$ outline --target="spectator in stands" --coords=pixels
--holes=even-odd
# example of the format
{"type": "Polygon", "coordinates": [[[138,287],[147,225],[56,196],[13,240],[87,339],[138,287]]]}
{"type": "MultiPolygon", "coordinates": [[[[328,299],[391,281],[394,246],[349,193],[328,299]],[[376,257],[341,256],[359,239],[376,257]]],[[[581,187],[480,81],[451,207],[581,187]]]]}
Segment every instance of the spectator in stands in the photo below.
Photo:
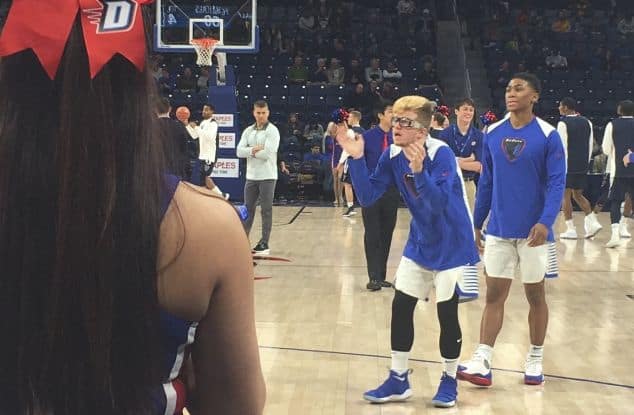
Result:
{"type": "Polygon", "coordinates": [[[330,9],[325,2],[321,2],[317,18],[318,22],[318,30],[322,31],[327,33],[329,28],[329,24],[331,12],[330,9]]]}
{"type": "Polygon", "coordinates": [[[634,14],[630,14],[629,16],[621,18],[618,23],[617,26],[617,31],[624,36],[627,36],[631,34],[634,34],[634,14]]]}
{"type": "Polygon", "coordinates": [[[436,71],[434,68],[433,62],[429,61],[425,61],[423,65],[423,69],[419,72],[418,72],[416,76],[417,80],[420,85],[431,86],[440,86],[440,82],[436,71]]]}
{"type": "Polygon", "coordinates": [[[556,55],[551,50],[545,60],[547,66],[552,69],[568,69],[568,62],[565,56],[562,56],[559,50],[556,55]]]}
{"type": "Polygon", "coordinates": [[[594,52],[591,61],[591,65],[592,69],[606,71],[611,71],[612,67],[612,54],[610,50],[605,48],[604,46],[599,46],[594,52]]]}
{"type": "Polygon", "coordinates": [[[370,60],[370,66],[365,68],[365,78],[368,83],[373,80],[379,82],[383,82],[382,72],[380,68],[380,59],[375,57],[370,60]]]}
{"type": "Polygon", "coordinates": [[[172,81],[169,70],[165,68],[163,68],[161,72],[161,76],[158,80],[158,85],[160,92],[164,95],[169,94],[172,90],[172,81]]]}
{"type": "Polygon", "coordinates": [[[570,32],[571,28],[571,24],[564,11],[560,11],[556,20],[552,23],[551,28],[553,32],[560,33],[565,33],[570,32]]]}
{"type": "Polygon", "coordinates": [[[433,33],[433,25],[432,27],[433,18],[430,13],[429,9],[424,9],[423,14],[421,19],[422,23],[419,27],[416,36],[416,40],[422,50],[431,50],[435,47],[433,43],[434,38],[433,33]]]}
{"type": "Polygon", "coordinates": [[[206,68],[202,68],[199,76],[197,80],[197,88],[199,92],[207,92],[209,87],[209,70],[206,68]]]}
{"type": "Polygon", "coordinates": [[[312,121],[306,125],[304,129],[304,136],[307,141],[315,140],[320,142],[322,139],[324,134],[324,130],[323,126],[319,123],[316,117],[310,120],[312,121]]]}
{"type": "Polygon", "coordinates": [[[311,74],[310,81],[313,83],[327,83],[328,79],[326,65],[326,60],[323,58],[318,58],[316,65],[316,70],[311,74]]]}
{"type": "Polygon", "coordinates": [[[308,79],[308,72],[307,68],[303,64],[303,57],[299,56],[295,56],[293,65],[289,67],[287,74],[289,83],[298,84],[305,84],[308,79]]]}
{"type": "Polygon", "coordinates": [[[507,85],[511,78],[512,74],[510,70],[510,65],[508,61],[504,61],[501,65],[498,71],[496,79],[497,87],[504,87],[507,85]]]}
{"type": "Polygon", "coordinates": [[[191,68],[186,67],[184,70],[183,75],[178,79],[176,84],[177,88],[182,92],[187,92],[195,90],[197,85],[197,81],[192,72],[191,68]]]}
{"type": "Polygon", "coordinates": [[[399,18],[399,24],[404,20],[408,22],[407,18],[414,15],[416,7],[413,0],[399,0],[396,6],[396,8],[399,18]]]}
{"type": "Polygon", "coordinates": [[[333,85],[342,85],[344,81],[345,73],[345,69],[340,65],[340,61],[336,58],[333,57],[330,62],[330,66],[327,71],[328,84],[333,85]]]}
{"type": "Polygon", "coordinates": [[[368,95],[365,90],[364,83],[359,82],[346,98],[344,102],[346,108],[353,108],[358,110],[364,113],[370,106],[370,99],[368,95]]]}
{"type": "Polygon", "coordinates": [[[313,33],[316,29],[317,25],[316,19],[313,11],[311,7],[306,7],[302,12],[300,17],[298,21],[298,28],[305,34],[309,34],[313,33]]]}
{"type": "Polygon", "coordinates": [[[398,92],[394,86],[394,84],[388,81],[385,81],[382,87],[380,93],[382,103],[383,102],[394,102],[398,97],[398,92]]]}
{"type": "Polygon", "coordinates": [[[387,68],[383,71],[382,75],[385,80],[387,80],[398,83],[402,78],[402,74],[399,70],[395,63],[396,62],[391,61],[387,63],[387,68]]]}
{"type": "Polygon", "coordinates": [[[320,166],[324,161],[324,154],[321,153],[321,147],[319,143],[314,143],[311,147],[311,151],[308,153],[304,155],[303,160],[305,162],[309,162],[311,161],[318,162],[320,166]]]}
{"type": "Polygon", "coordinates": [[[162,69],[159,64],[156,60],[152,59],[150,64],[151,74],[154,79],[158,82],[162,75],[162,69]]]}
{"type": "Polygon", "coordinates": [[[350,64],[346,71],[344,80],[346,84],[353,84],[355,85],[359,83],[363,83],[365,79],[364,71],[360,64],[360,59],[355,57],[350,60],[350,64]]]}
{"type": "Polygon", "coordinates": [[[290,113],[288,117],[287,127],[286,130],[287,136],[293,135],[299,139],[304,140],[303,133],[305,127],[304,123],[300,120],[297,113],[290,113]]]}
{"type": "Polygon", "coordinates": [[[382,105],[383,99],[381,93],[381,89],[378,82],[373,79],[368,85],[368,101],[371,109],[382,105]]]}
{"type": "Polygon", "coordinates": [[[333,41],[333,49],[330,53],[330,58],[336,58],[339,62],[343,62],[349,57],[349,53],[346,49],[345,44],[343,40],[339,38],[335,38],[333,41]]]}

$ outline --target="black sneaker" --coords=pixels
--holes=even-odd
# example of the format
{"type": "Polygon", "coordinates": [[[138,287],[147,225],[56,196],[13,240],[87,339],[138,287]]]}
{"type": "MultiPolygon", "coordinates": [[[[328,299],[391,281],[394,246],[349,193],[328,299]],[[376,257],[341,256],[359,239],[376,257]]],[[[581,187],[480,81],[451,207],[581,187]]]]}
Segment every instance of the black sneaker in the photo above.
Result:
{"type": "Polygon", "coordinates": [[[355,211],[353,206],[348,208],[347,208],[346,212],[342,215],[345,217],[349,217],[358,214],[355,211]]]}
{"type": "Polygon", "coordinates": [[[382,288],[380,281],[375,280],[371,280],[366,286],[367,289],[371,291],[376,291],[381,290],[381,286],[382,288]]]}
{"type": "Polygon", "coordinates": [[[392,287],[394,285],[388,281],[384,280],[380,280],[378,281],[381,286],[381,287],[388,288],[392,287]]]}
{"type": "Polygon", "coordinates": [[[255,254],[262,255],[268,255],[270,254],[270,250],[268,244],[265,242],[260,241],[255,247],[254,247],[252,252],[255,254]]]}

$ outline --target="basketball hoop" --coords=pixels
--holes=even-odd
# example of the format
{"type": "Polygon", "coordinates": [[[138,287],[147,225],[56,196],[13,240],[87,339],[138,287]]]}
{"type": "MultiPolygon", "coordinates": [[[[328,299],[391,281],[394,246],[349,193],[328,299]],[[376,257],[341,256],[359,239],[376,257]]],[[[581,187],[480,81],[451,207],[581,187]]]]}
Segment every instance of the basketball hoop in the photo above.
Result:
{"type": "Polygon", "coordinates": [[[219,42],[217,39],[209,38],[201,38],[197,39],[192,39],[190,42],[194,48],[197,54],[197,62],[196,62],[198,66],[212,66],[212,58],[215,49],[219,42]]]}

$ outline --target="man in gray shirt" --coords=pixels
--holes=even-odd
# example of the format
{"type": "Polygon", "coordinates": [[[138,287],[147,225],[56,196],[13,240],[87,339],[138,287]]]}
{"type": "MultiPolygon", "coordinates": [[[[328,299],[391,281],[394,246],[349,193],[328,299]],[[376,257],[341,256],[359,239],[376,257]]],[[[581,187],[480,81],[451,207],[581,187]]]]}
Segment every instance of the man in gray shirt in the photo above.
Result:
{"type": "Polygon", "coordinates": [[[280,139],[279,131],[268,119],[270,114],[268,105],[264,100],[254,102],[253,113],[256,122],[243,131],[236,153],[239,158],[245,158],[247,163],[246,181],[244,191],[244,201],[248,211],[248,219],[244,222],[245,230],[249,234],[253,223],[257,200],[260,199],[262,226],[262,234],[260,240],[253,250],[256,254],[267,255],[271,252],[268,245],[272,224],[272,206],[278,173],[277,168],[277,155],[280,139]]]}

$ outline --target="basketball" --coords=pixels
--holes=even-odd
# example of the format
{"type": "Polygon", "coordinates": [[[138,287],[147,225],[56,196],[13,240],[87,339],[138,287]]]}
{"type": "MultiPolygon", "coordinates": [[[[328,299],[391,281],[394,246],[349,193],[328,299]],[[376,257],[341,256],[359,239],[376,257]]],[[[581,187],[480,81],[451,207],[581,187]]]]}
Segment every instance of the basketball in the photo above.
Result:
{"type": "Polygon", "coordinates": [[[175,114],[177,119],[183,123],[188,122],[189,119],[191,114],[189,109],[186,107],[182,106],[177,109],[175,114]]]}

